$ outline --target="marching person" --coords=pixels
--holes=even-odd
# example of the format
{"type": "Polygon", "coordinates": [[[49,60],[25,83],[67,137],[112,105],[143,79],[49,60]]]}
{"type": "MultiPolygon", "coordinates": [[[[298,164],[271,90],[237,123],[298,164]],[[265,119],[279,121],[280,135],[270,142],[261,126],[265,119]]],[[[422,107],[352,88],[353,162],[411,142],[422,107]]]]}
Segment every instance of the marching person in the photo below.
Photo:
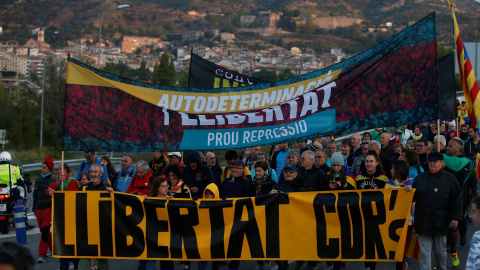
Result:
{"type": "Polygon", "coordinates": [[[36,179],[33,194],[33,211],[35,214],[41,234],[41,238],[39,244],[38,263],[45,263],[46,256],[51,257],[51,247],[52,249],[50,232],[51,218],[51,208],[52,206],[51,197],[47,194],[49,186],[56,180],[52,176],[52,172],[54,165],[53,161],[50,157],[46,157],[44,162],[42,164],[40,171],[41,175],[36,179]]]}
{"type": "MultiPolygon", "coordinates": [[[[102,164],[96,163],[91,165],[90,172],[90,181],[84,186],[80,187],[80,190],[89,191],[109,191],[109,192],[113,191],[112,187],[106,183],[102,179],[102,175],[107,172],[103,170],[105,166],[102,164]]],[[[83,258],[79,260],[78,270],[89,270],[93,269],[97,270],[108,270],[109,268],[108,259],[93,259],[95,260],[83,258]],[[93,263],[95,266],[91,267],[93,263]]]]}
{"type": "MultiPolygon", "coordinates": [[[[46,192],[48,196],[53,196],[55,191],[78,191],[80,186],[80,185],[76,179],[70,175],[70,167],[64,163],[62,169],[62,162],[55,167],[55,180],[49,187],[46,192]]],[[[69,263],[70,261],[74,264],[74,269],[78,268],[79,259],[73,258],[60,258],[60,270],[65,270],[69,269],[69,263]]],[[[85,173],[89,171],[85,171],[85,173]]]]}
{"type": "Polygon", "coordinates": [[[447,233],[451,230],[456,230],[463,215],[462,198],[459,184],[455,177],[443,169],[443,164],[444,156],[438,152],[434,151],[428,157],[428,161],[429,171],[422,173],[414,179],[412,186],[407,186],[407,191],[416,188],[413,201],[415,201],[414,226],[415,231],[418,235],[418,242],[421,250],[420,257],[420,270],[429,270],[433,269],[431,260],[433,251],[437,270],[446,270],[447,254],[447,233]]]}

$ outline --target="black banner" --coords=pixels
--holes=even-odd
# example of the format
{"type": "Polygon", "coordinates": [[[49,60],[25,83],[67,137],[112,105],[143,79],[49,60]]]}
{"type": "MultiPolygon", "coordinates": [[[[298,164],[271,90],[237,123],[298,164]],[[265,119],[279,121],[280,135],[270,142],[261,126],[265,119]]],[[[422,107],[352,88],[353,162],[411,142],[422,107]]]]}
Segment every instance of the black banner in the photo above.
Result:
{"type": "Polygon", "coordinates": [[[199,88],[221,88],[243,86],[250,86],[256,84],[261,84],[265,82],[233,71],[206,60],[196,54],[191,53],[191,59],[188,84],[188,87],[199,88]]]}
{"type": "Polygon", "coordinates": [[[455,82],[454,67],[454,61],[453,52],[441,57],[438,61],[438,65],[439,95],[439,104],[438,119],[452,119],[456,118],[457,113],[455,100],[456,100],[455,82]]]}

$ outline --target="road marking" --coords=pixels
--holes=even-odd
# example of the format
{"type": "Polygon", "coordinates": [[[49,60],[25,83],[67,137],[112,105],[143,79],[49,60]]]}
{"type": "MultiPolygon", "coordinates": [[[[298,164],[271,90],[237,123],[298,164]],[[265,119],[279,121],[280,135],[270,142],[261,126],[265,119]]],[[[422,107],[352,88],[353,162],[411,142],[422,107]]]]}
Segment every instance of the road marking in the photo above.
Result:
{"type": "MultiPolygon", "coordinates": [[[[31,235],[40,234],[40,231],[37,224],[36,219],[33,213],[29,213],[27,214],[27,218],[28,220],[30,225],[34,225],[36,227],[34,228],[26,231],[26,233],[27,235],[31,235]]],[[[11,228],[11,229],[8,234],[0,234],[0,239],[12,237],[15,237],[16,235],[16,230],[11,228]]]]}

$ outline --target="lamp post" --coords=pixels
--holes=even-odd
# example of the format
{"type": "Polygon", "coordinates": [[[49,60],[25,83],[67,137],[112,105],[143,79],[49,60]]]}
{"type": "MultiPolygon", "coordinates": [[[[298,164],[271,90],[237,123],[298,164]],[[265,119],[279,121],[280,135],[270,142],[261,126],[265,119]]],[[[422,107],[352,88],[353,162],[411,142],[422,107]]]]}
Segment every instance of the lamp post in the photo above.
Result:
{"type": "Polygon", "coordinates": [[[54,57],[58,55],[61,55],[61,53],[54,53],[53,55],[49,55],[45,56],[43,63],[43,75],[42,86],[41,105],[41,116],[40,135],[40,150],[43,146],[43,121],[44,103],[45,83],[46,63],[47,59],[50,57],[54,57]]]}
{"type": "Polygon", "coordinates": [[[104,12],[101,17],[99,27],[99,34],[98,51],[98,69],[100,69],[100,63],[101,45],[101,41],[102,25],[102,21],[105,15],[109,12],[116,9],[117,10],[130,7],[131,6],[127,4],[123,4],[121,5],[117,5],[119,6],[110,9],[104,12]]]}

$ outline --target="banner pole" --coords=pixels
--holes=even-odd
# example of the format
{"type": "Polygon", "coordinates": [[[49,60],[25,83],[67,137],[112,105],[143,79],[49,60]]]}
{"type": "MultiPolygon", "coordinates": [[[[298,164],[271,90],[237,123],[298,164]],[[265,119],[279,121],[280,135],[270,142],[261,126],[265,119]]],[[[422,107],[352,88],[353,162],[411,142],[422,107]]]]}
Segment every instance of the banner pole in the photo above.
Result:
{"type": "Polygon", "coordinates": [[[439,153],[440,151],[440,136],[439,138],[440,134],[440,119],[437,119],[437,137],[438,135],[437,140],[437,147],[439,153]]]}

